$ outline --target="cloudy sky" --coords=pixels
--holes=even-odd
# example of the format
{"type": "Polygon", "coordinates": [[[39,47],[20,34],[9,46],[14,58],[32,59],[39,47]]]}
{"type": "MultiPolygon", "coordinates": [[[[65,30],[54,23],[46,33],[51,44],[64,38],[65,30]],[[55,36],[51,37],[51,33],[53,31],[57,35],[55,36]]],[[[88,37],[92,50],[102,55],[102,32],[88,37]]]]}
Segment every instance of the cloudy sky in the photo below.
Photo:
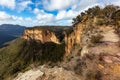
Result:
{"type": "Polygon", "coordinates": [[[82,11],[86,10],[88,8],[93,6],[98,5],[102,6],[110,4],[120,5],[120,0],[0,0],[0,24],[17,24],[32,27],[30,26],[43,25],[71,25],[72,19],[73,18],[77,15],[82,11]]]}

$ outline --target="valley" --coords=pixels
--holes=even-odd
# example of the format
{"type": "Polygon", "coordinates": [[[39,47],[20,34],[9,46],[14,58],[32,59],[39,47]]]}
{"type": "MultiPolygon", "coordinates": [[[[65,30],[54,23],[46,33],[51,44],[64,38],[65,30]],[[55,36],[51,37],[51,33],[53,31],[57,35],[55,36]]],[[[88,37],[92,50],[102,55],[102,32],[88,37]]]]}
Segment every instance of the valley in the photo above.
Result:
{"type": "Polygon", "coordinates": [[[120,80],[120,22],[120,11],[118,6],[110,5],[108,5],[103,8],[96,6],[92,8],[90,8],[73,19],[73,23],[72,27],[64,26],[38,26],[26,28],[25,29],[20,37],[10,42],[9,45],[0,48],[0,80],[120,80]]]}

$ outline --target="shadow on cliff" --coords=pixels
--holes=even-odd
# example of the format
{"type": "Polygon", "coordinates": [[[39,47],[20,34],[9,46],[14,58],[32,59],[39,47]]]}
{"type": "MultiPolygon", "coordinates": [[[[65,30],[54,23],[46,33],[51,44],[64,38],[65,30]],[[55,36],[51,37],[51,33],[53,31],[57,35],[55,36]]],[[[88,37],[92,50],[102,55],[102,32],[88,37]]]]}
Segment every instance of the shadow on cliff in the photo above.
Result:
{"type": "Polygon", "coordinates": [[[10,76],[11,75],[16,74],[21,71],[24,71],[28,69],[28,65],[29,66],[32,64],[40,64],[38,65],[43,64],[52,63],[57,64],[55,63],[59,62],[63,60],[63,57],[65,52],[64,43],[60,44],[52,43],[54,42],[49,42],[42,44],[41,42],[37,42],[33,40],[28,42],[28,41],[18,38],[20,39],[17,39],[11,43],[12,44],[8,46],[1,49],[0,50],[0,66],[1,64],[0,73],[0,77],[4,78],[3,79],[10,76]]]}

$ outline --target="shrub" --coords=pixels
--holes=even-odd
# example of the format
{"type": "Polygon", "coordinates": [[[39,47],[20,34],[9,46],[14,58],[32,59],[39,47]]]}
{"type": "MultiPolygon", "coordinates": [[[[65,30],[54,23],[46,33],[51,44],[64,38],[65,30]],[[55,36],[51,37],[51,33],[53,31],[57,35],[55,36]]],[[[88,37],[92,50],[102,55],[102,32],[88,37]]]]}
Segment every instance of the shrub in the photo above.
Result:
{"type": "Polygon", "coordinates": [[[99,35],[95,35],[91,37],[91,43],[95,44],[96,43],[100,43],[101,41],[100,40],[104,37],[102,35],[98,34],[99,35]]]}
{"type": "Polygon", "coordinates": [[[102,25],[108,22],[104,19],[102,18],[97,18],[96,21],[97,26],[98,25],[102,25]]]}
{"type": "Polygon", "coordinates": [[[43,44],[43,48],[44,50],[41,57],[42,58],[46,61],[50,61],[55,62],[64,60],[63,59],[63,57],[65,52],[65,48],[64,45],[65,47],[64,43],[62,44],[57,44],[50,42],[43,44]]]}
{"type": "Polygon", "coordinates": [[[88,70],[85,77],[85,80],[103,80],[101,79],[102,75],[100,71],[98,71],[88,70]]]}

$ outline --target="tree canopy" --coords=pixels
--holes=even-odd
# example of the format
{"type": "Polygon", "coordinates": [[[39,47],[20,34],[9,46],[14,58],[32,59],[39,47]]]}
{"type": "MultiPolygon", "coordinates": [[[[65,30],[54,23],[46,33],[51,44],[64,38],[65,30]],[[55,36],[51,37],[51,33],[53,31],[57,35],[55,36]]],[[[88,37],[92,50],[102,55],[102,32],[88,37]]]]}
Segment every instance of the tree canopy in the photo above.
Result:
{"type": "Polygon", "coordinates": [[[73,25],[74,25],[83,21],[84,21],[84,17],[87,16],[87,18],[90,18],[88,19],[92,18],[93,20],[94,17],[101,18],[104,20],[106,20],[107,23],[109,23],[113,22],[117,20],[120,20],[120,7],[118,6],[110,5],[105,6],[104,8],[102,8],[98,6],[97,6],[90,8],[87,10],[81,13],[77,16],[75,17],[77,18],[73,18],[73,23],[72,21],[73,25]]]}

